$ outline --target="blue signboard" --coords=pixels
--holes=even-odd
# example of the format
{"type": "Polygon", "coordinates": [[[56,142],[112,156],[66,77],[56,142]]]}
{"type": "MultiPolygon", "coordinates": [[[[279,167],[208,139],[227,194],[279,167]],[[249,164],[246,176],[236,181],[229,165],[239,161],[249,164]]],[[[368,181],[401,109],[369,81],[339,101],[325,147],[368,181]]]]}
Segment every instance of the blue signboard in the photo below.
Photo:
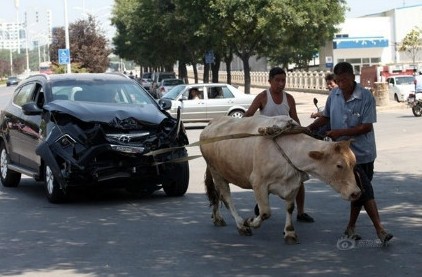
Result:
{"type": "Polygon", "coordinates": [[[69,49],[59,49],[58,52],[58,56],[59,64],[70,64],[70,53],[69,49]]]}
{"type": "Polygon", "coordinates": [[[342,38],[340,39],[334,39],[333,42],[333,49],[346,49],[367,48],[384,48],[389,46],[389,42],[388,39],[384,38],[342,38]]]}

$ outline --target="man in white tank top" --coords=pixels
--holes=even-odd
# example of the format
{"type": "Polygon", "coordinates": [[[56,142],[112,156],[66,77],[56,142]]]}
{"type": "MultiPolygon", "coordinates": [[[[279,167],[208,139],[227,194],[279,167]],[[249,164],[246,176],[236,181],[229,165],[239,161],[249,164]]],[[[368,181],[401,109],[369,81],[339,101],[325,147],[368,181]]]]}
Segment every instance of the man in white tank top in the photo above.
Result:
{"type": "MultiPolygon", "coordinates": [[[[270,70],[269,77],[270,88],[261,92],[256,96],[251,105],[244,115],[246,117],[254,115],[259,108],[261,115],[270,116],[287,115],[300,124],[296,109],[296,105],[294,97],[284,91],[286,83],[286,73],[281,67],[275,67],[270,70]]],[[[304,222],[314,222],[313,218],[304,212],[305,190],[303,182],[296,197],[297,210],[297,220],[304,222]]],[[[255,213],[258,214],[258,209],[256,205],[255,209],[255,213]]]]}

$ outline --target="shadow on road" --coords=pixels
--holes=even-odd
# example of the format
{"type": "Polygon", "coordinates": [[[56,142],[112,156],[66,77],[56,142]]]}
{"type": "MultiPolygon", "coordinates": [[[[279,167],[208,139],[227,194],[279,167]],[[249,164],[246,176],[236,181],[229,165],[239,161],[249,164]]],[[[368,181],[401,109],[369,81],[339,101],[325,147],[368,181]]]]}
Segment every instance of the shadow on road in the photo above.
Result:
{"type": "MultiPolygon", "coordinates": [[[[420,232],[422,225],[421,204],[421,175],[406,175],[395,172],[376,174],[374,181],[375,192],[383,224],[396,236],[388,247],[373,246],[355,248],[345,251],[338,248],[337,243],[348,220],[349,204],[326,185],[314,179],[306,183],[306,209],[317,221],[311,224],[293,221],[301,243],[293,246],[285,245],[283,240],[284,212],[284,203],[274,196],[269,196],[273,215],[250,237],[243,237],[238,234],[234,221],[222,205],[222,211],[228,225],[224,227],[214,227],[210,217],[211,211],[206,195],[189,193],[184,197],[170,198],[159,192],[148,198],[140,199],[123,191],[105,191],[93,197],[77,196],[68,204],[56,205],[47,202],[40,184],[25,179],[18,188],[0,188],[1,209],[0,214],[0,276],[29,275],[55,276],[64,272],[70,276],[297,276],[357,276],[373,276],[387,273],[392,276],[415,276],[422,268],[420,263],[422,242],[420,232]],[[20,213],[16,213],[16,202],[20,207],[20,213]]],[[[233,192],[233,198],[241,216],[246,217],[252,216],[255,202],[251,191],[233,192]]],[[[356,229],[366,241],[376,241],[376,235],[368,217],[363,210],[356,229]]]]}

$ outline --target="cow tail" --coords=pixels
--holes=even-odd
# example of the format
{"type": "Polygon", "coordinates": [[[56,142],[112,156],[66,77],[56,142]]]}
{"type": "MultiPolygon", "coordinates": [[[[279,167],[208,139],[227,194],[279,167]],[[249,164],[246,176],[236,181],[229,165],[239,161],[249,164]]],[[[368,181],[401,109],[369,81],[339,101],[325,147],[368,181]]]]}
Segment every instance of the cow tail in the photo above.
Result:
{"type": "Polygon", "coordinates": [[[206,190],[207,196],[209,200],[210,204],[210,206],[217,206],[219,203],[219,194],[214,183],[211,172],[209,168],[207,165],[205,175],[205,181],[204,179],[206,190]]]}

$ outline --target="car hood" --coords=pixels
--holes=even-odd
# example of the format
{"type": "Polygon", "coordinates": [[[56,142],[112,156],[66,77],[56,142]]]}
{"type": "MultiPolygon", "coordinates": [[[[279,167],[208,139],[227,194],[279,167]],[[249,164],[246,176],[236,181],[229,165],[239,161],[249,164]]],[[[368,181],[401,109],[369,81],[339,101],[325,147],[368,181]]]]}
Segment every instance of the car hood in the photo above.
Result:
{"type": "Polygon", "coordinates": [[[64,113],[79,119],[79,120],[87,122],[101,122],[108,123],[116,120],[120,121],[125,119],[132,118],[145,123],[155,125],[160,124],[168,116],[160,111],[158,107],[152,104],[147,104],[143,105],[139,104],[116,104],[102,103],[82,102],[78,102],[66,100],[55,100],[44,106],[44,109],[51,112],[57,112],[64,113]]]}

